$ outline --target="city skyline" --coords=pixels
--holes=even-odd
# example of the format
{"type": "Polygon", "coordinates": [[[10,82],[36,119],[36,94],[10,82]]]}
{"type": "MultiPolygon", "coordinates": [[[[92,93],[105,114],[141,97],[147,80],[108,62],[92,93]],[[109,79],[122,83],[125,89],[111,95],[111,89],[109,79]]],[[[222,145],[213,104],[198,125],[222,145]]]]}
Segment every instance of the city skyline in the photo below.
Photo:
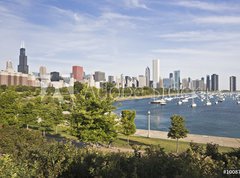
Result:
{"type": "Polygon", "coordinates": [[[220,89],[229,89],[229,76],[237,76],[237,80],[240,79],[238,69],[240,53],[238,49],[240,34],[240,20],[239,10],[240,2],[232,1],[199,1],[186,1],[124,0],[116,2],[109,0],[103,0],[96,2],[77,1],[73,0],[59,2],[45,1],[14,0],[10,1],[0,2],[0,22],[4,28],[0,28],[0,34],[3,40],[0,45],[1,53],[0,68],[4,69],[5,61],[12,60],[16,71],[18,62],[18,54],[20,43],[23,39],[26,43],[28,63],[31,72],[39,71],[39,66],[47,66],[48,71],[58,71],[62,73],[71,73],[71,66],[76,65],[83,66],[89,74],[95,71],[104,71],[108,75],[118,76],[122,73],[131,76],[138,76],[145,73],[145,68],[151,65],[152,59],[160,59],[161,66],[160,71],[161,78],[166,77],[172,71],[181,70],[181,78],[190,77],[194,79],[214,73],[219,75],[220,89]]]}

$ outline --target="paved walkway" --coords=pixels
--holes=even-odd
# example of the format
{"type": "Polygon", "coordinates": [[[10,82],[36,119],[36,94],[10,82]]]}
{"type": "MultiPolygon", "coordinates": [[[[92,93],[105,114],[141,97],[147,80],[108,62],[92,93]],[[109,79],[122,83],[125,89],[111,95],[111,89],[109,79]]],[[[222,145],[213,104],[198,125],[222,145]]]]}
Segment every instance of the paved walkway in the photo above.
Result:
{"type": "MultiPolygon", "coordinates": [[[[213,143],[218,144],[221,146],[231,147],[236,148],[240,148],[240,139],[238,138],[219,137],[213,136],[201,135],[189,134],[188,134],[186,138],[180,140],[188,142],[204,143],[204,144],[209,143],[213,143]]],[[[169,132],[151,130],[150,133],[150,137],[153,138],[169,139],[171,139],[167,137],[167,133],[169,132]]],[[[135,134],[136,136],[140,136],[147,137],[148,131],[149,130],[145,130],[137,129],[136,133],[135,134]]]]}

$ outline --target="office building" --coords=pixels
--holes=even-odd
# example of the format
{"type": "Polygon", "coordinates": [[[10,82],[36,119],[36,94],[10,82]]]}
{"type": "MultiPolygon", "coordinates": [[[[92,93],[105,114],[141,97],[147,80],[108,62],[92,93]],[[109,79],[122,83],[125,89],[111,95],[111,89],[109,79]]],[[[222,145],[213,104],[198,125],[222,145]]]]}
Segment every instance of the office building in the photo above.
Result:
{"type": "Polygon", "coordinates": [[[125,76],[125,88],[130,87],[132,87],[132,78],[129,76],[125,76]]]}
{"type": "Polygon", "coordinates": [[[196,80],[192,80],[191,85],[191,89],[195,91],[204,91],[206,87],[203,79],[201,77],[201,80],[197,79],[196,80]]]}
{"type": "Polygon", "coordinates": [[[230,79],[230,92],[236,92],[236,76],[231,76],[230,79]]]}
{"type": "Polygon", "coordinates": [[[95,82],[101,82],[99,81],[103,82],[101,81],[106,81],[105,74],[105,73],[106,72],[96,71],[94,75],[94,78],[95,82]]]}
{"type": "Polygon", "coordinates": [[[217,74],[213,74],[212,76],[211,74],[211,91],[218,91],[219,89],[219,81],[218,83],[219,79],[219,76],[217,74]]]}
{"type": "Polygon", "coordinates": [[[206,90],[209,91],[211,90],[211,83],[210,76],[208,74],[206,77],[206,90]]]}
{"type": "Polygon", "coordinates": [[[132,77],[132,87],[135,88],[139,86],[139,82],[137,78],[138,77],[132,77]]]}
{"type": "Polygon", "coordinates": [[[44,78],[47,74],[47,70],[45,66],[41,66],[39,69],[39,74],[40,78],[44,78]]]}
{"type": "Polygon", "coordinates": [[[148,66],[145,71],[146,81],[146,86],[149,87],[150,87],[150,69],[148,66]]]}
{"type": "Polygon", "coordinates": [[[176,90],[180,90],[180,70],[176,70],[178,71],[174,71],[174,89],[176,90]]]}
{"type": "Polygon", "coordinates": [[[138,80],[139,84],[138,82],[138,87],[141,88],[145,87],[146,85],[146,77],[143,75],[139,75],[138,80]]]}
{"type": "Polygon", "coordinates": [[[163,87],[166,89],[171,89],[172,85],[172,81],[171,80],[173,79],[167,78],[163,78],[163,87]]]}
{"type": "Polygon", "coordinates": [[[24,43],[22,42],[20,50],[19,60],[18,71],[19,72],[26,74],[30,73],[29,72],[29,68],[27,64],[27,60],[26,51],[24,45],[24,43]]]}
{"type": "Polygon", "coordinates": [[[0,71],[0,85],[13,86],[21,85],[26,86],[32,86],[36,87],[40,86],[40,84],[38,80],[36,80],[35,76],[34,76],[30,74],[26,74],[19,72],[15,72],[13,68],[12,62],[11,61],[7,61],[6,66],[6,70],[4,70],[0,71]]]}
{"type": "Polygon", "coordinates": [[[114,76],[108,76],[108,82],[110,83],[114,83],[114,76]]]}
{"type": "Polygon", "coordinates": [[[60,79],[60,73],[58,72],[54,72],[56,71],[50,73],[51,78],[50,78],[52,82],[60,81],[61,77],[60,79]]]}
{"type": "Polygon", "coordinates": [[[185,89],[189,89],[190,87],[189,88],[189,83],[187,78],[183,78],[185,79],[182,79],[182,88],[185,89]]]}
{"type": "Polygon", "coordinates": [[[160,74],[160,62],[157,58],[156,60],[153,60],[152,62],[153,74],[152,72],[153,78],[152,77],[153,80],[153,88],[157,88],[159,86],[160,74]]]}
{"type": "Polygon", "coordinates": [[[84,76],[83,67],[81,66],[72,66],[72,77],[77,81],[82,81],[84,76]]]}

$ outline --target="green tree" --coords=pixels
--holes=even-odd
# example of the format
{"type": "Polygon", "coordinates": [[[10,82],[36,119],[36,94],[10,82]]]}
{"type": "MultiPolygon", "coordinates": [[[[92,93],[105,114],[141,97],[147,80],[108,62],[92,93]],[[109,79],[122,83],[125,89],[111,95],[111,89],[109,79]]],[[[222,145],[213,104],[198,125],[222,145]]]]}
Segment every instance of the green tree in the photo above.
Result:
{"type": "Polygon", "coordinates": [[[81,141],[95,143],[101,142],[105,142],[109,143],[113,141],[117,136],[116,129],[116,115],[111,112],[115,109],[112,105],[113,101],[110,97],[104,98],[99,97],[97,91],[93,90],[87,91],[85,87],[79,94],[75,95],[76,97],[74,100],[74,106],[72,112],[72,120],[69,122],[72,123],[72,127],[73,135],[77,136],[81,141]]]}
{"type": "Polygon", "coordinates": [[[6,91],[0,94],[0,123],[3,124],[9,125],[13,125],[18,123],[18,114],[20,106],[20,99],[18,93],[12,90],[6,90],[6,91]]]}
{"type": "Polygon", "coordinates": [[[178,154],[179,140],[180,138],[184,138],[187,137],[188,130],[187,130],[185,126],[185,122],[183,117],[178,115],[174,115],[170,118],[171,120],[171,127],[169,128],[168,137],[172,138],[173,139],[177,139],[176,151],[178,154]]]}
{"type": "Polygon", "coordinates": [[[127,136],[128,144],[129,142],[129,136],[135,133],[136,131],[136,126],[134,121],[135,120],[136,112],[136,111],[127,110],[123,110],[121,113],[120,128],[120,132],[126,136],[127,136]]]}
{"type": "Polygon", "coordinates": [[[24,101],[21,105],[19,111],[18,118],[20,123],[26,126],[27,130],[29,125],[30,124],[35,124],[37,120],[37,113],[35,108],[35,104],[33,102],[29,101],[24,101]]]}
{"type": "Polygon", "coordinates": [[[211,156],[211,158],[217,160],[215,159],[220,159],[220,154],[218,150],[219,146],[218,144],[208,143],[207,142],[206,149],[206,154],[205,152],[206,156],[211,156]]]}
{"type": "Polygon", "coordinates": [[[51,128],[55,127],[55,131],[57,134],[57,126],[63,121],[63,117],[61,105],[59,104],[58,100],[54,100],[51,96],[47,96],[43,101],[39,101],[37,108],[37,114],[39,119],[40,117],[40,122],[39,120],[38,124],[43,132],[43,135],[45,135],[45,132],[51,130],[51,128]]]}

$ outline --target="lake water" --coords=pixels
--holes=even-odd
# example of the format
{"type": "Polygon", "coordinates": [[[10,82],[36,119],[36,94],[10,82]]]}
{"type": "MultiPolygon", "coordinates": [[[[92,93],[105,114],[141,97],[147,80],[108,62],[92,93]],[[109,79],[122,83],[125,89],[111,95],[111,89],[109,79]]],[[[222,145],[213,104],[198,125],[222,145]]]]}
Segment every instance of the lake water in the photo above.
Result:
{"type": "Polygon", "coordinates": [[[117,107],[116,113],[120,114],[121,111],[126,109],[135,110],[136,112],[136,117],[135,122],[138,129],[147,129],[147,112],[150,111],[151,113],[151,130],[168,131],[170,126],[170,117],[175,114],[182,115],[185,119],[186,126],[191,134],[196,134],[217,136],[230,137],[240,138],[240,105],[236,104],[236,101],[227,96],[225,101],[216,105],[214,103],[213,98],[212,100],[213,106],[207,106],[199,99],[195,99],[195,103],[197,104],[197,108],[191,108],[191,100],[187,103],[183,103],[183,105],[177,105],[177,100],[168,101],[167,105],[162,106],[149,103],[154,99],[140,99],[117,102],[115,104],[117,107]]]}

